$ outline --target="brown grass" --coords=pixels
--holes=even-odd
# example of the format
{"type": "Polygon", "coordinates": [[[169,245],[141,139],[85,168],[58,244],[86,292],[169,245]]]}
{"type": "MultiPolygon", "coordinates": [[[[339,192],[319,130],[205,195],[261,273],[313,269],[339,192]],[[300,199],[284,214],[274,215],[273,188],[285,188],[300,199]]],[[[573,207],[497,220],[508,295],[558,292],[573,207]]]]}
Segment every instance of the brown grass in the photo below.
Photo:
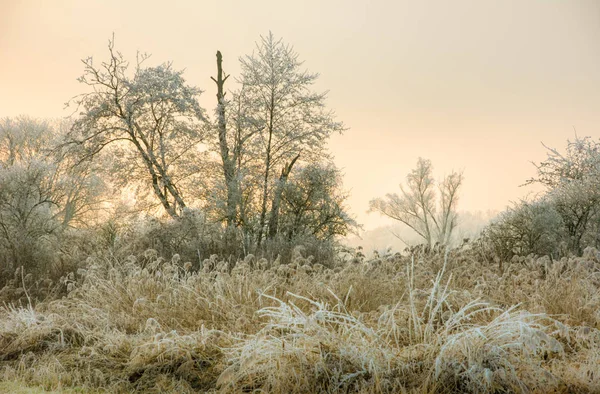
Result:
{"type": "Polygon", "coordinates": [[[299,256],[289,266],[250,257],[232,267],[215,257],[205,261],[201,271],[193,272],[175,256],[170,262],[159,258],[151,251],[120,261],[110,258],[95,258],[73,278],[72,290],[65,298],[24,307],[6,306],[0,309],[0,381],[13,382],[25,393],[25,386],[58,391],[66,389],[88,392],[276,392],[280,393],[335,392],[429,393],[600,392],[600,264],[592,250],[583,257],[556,261],[533,257],[516,258],[499,273],[498,268],[479,263],[467,250],[452,251],[448,255],[413,258],[388,255],[372,261],[341,264],[332,271],[299,256]]]}

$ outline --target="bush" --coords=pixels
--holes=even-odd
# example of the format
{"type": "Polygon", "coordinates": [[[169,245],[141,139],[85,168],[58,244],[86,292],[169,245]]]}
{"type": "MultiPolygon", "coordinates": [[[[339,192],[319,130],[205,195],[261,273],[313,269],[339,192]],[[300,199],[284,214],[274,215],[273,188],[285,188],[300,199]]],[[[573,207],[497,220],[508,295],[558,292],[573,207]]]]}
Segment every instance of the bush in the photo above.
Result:
{"type": "Polygon", "coordinates": [[[483,230],[481,240],[491,255],[503,261],[508,261],[515,255],[525,256],[533,253],[540,256],[545,255],[558,257],[564,253],[564,246],[562,242],[565,236],[561,217],[553,206],[544,199],[530,202],[523,200],[499,215],[496,220],[483,230]]]}

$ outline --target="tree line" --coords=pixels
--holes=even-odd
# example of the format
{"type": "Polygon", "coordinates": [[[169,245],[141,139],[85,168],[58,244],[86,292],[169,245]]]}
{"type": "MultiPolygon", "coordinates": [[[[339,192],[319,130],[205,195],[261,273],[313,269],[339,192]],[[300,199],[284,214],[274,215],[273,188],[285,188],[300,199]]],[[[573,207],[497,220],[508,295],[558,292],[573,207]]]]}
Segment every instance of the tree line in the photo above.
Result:
{"type": "Polygon", "coordinates": [[[12,250],[12,256],[4,267],[13,268],[36,257],[27,255],[51,246],[61,234],[111,217],[115,220],[115,208],[122,190],[130,190],[135,197],[135,211],[169,219],[176,226],[199,218],[220,233],[221,250],[236,255],[264,252],[272,242],[292,244],[301,240],[331,243],[335,239],[359,228],[346,205],[347,194],[342,187],[342,175],[327,149],[329,136],[345,131],[345,126],[326,105],[327,92],[316,92],[313,86],[319,75],[307,70],[292,47],[270,33],[258,41],[253,53],[239,58],[241,73],[236,79],[225,73],[224,55],[219,51],[216,55],[216,75],[212,77],[216,88],[215,111],[211,116],[199,103],[201,89],[187,84],[183,71],[175,70],[171,62],[149,67],[147,54],[139,54],[132,64],[115,47],[114,37],[109,42],[107,59],[97,62],[93,56],[83,60],[82,93],[68,102],[74,113],[68,120],[52,122],[21,117],[3,120],[0,126],[0,226],[2,246],[12,250]]]}
{"type": "MultiPolygon", "coordinates": [[[[212,115],[199,105],[200,89],[186,83],[183,71],[175,70],[170,62],[148,67],[148,55],[142,53],[130,64],[109,39],[107,60],[96,62],[92,56],[83,60],[82,93],[68,102],[74,113],[69,119],[50,121],[19,117],[0,120],[0,265],[2,273],[11,275],[18,266],[32,271],[65,270],[100,248],[127,254],[153,247],[167,257],[180,252],[185,260],[198,262],[214,253],[236,259],[253,253],[275,259],[278,254],[289,257],[297,246],[313,248],[306,252],[326,264],[336,254],[337,239],[361,228],[348,210],[340,169],[336,167],[326,146],[330,137],[347,129],[326,105],[327,93],[313,89],[319,75],[306,70],[294,49],[270,33],[258,41],[252,54],[240,57],[240,75],[233,78],[226,73],[223,53],[216,52],[215,101],[212,115]],[[134,197],[134,205],[121,203],[124,190],[134,197]]],[[[569,142],[565,154],[548,147],[548,159],[536,165],[539,174],[526,182],[543,184],[547,190],[536,198],[516,203],[484,230],[478,242],[488,255],[505,262],[513,256],[533,253],[557,256],[580,254],[586,246],[600,247],[600,144],[588,137],[569,142]]],[[[431,161],[420,157],[399,191],[370,201],[370,210],[403,223],[421,237],[426,250],[440,249],[457,241],[452,237],[458,222],[457,207],[464,174],[455,170],[436,183],[431,161]]]]}

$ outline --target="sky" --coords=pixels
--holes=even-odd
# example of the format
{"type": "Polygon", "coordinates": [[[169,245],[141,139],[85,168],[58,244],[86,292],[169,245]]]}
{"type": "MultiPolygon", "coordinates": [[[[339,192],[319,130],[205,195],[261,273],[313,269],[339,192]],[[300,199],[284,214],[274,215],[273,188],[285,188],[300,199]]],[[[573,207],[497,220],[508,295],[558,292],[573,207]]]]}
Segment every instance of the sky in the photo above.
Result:
{"type": "Polygon", "coordinates": [[[70,114],[63,104],[86,89],[76,81],[83,71],[82,58],[106,59],[108,40],[114,32],[117,49],[134,62],[137,51],[151,53],[154,64],[170,61],[176,69],[185,69],[186,81],[205,90],[200,104],[212,111],[216,91],[210,76],[215,75],[215,51],[223,52],[225,70],[235,76],[239,73],[238,57],[251,53],[257,40],[270,31],[294,47],[308,70],[321,74],[314,89],[329,91],[327,105],[349,129],[342,135],[332,137],[329,146],[338,167],[343,169],[351,210],[367,230],[389,222],[368,210],[368,200],[396,191],[420,156],[432,160],[438,179],[455,169],[464,171],[465,180],[458,208],[470,211],[502,210],[510,203],[538,190],[519,186],[536,173],[532,162],[543,161],[547,152],[541,143],[561,149],[576,135],[600,138],[600,1],[505,0],[403,1],[304,0],[293,2],[278,0],[235,1],[73,0],[0,0],[0,117],[25,114],[37,117],[58,117],[70,114]]]}

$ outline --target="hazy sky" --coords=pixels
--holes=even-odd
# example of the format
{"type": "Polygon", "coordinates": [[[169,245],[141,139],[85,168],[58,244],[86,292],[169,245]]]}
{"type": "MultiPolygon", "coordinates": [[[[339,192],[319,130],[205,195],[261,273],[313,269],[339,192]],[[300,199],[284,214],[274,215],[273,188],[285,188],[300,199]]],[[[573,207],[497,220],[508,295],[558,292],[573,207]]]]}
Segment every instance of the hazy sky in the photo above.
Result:
{"type": "Polygon", "coordinates": [[[562,148],[575,133],[600,138],[600,1],[515,0],[511,1],[336,1],[322,0],[282,1],[186,1],[58,0],[50,1],[0,0],[0,117],[22,114],[44,117],[65,116],[64,103],[85,89],[76,80],[83,70],[80,59],[92,55],[99,60],[105,60],[107,39],[115,32],[117,49],[133,61],[137,50],[152,53],[152,64],[172,61],[176,69],[185,68],[188,81],[206,91],[201,104],[212,111],[215,89],[210,76],[215,74],[215,51],[222,50],[227,73],[238,74],[238,57],[253,51],[254,42],[269,31],[293,45],[308,69],[322,74],[316,88],[330,91],[328,104],[350,129],[343,135],[334,137],[330,145],[338,166],[345,170],[345,185],[351,192],[350,204],[355,214],[368,229],[383,222],[376,214],[366,215],[369,199],[395,191],[419,156],[431,159],[439,177],[453,169],[463,169],[466,179],[461,197],[461,209],[474,210],[500,209],[532,190],[518,186],[536,173],[530,161],[541,161],[546,155],[541,143],[562,148]]]}

